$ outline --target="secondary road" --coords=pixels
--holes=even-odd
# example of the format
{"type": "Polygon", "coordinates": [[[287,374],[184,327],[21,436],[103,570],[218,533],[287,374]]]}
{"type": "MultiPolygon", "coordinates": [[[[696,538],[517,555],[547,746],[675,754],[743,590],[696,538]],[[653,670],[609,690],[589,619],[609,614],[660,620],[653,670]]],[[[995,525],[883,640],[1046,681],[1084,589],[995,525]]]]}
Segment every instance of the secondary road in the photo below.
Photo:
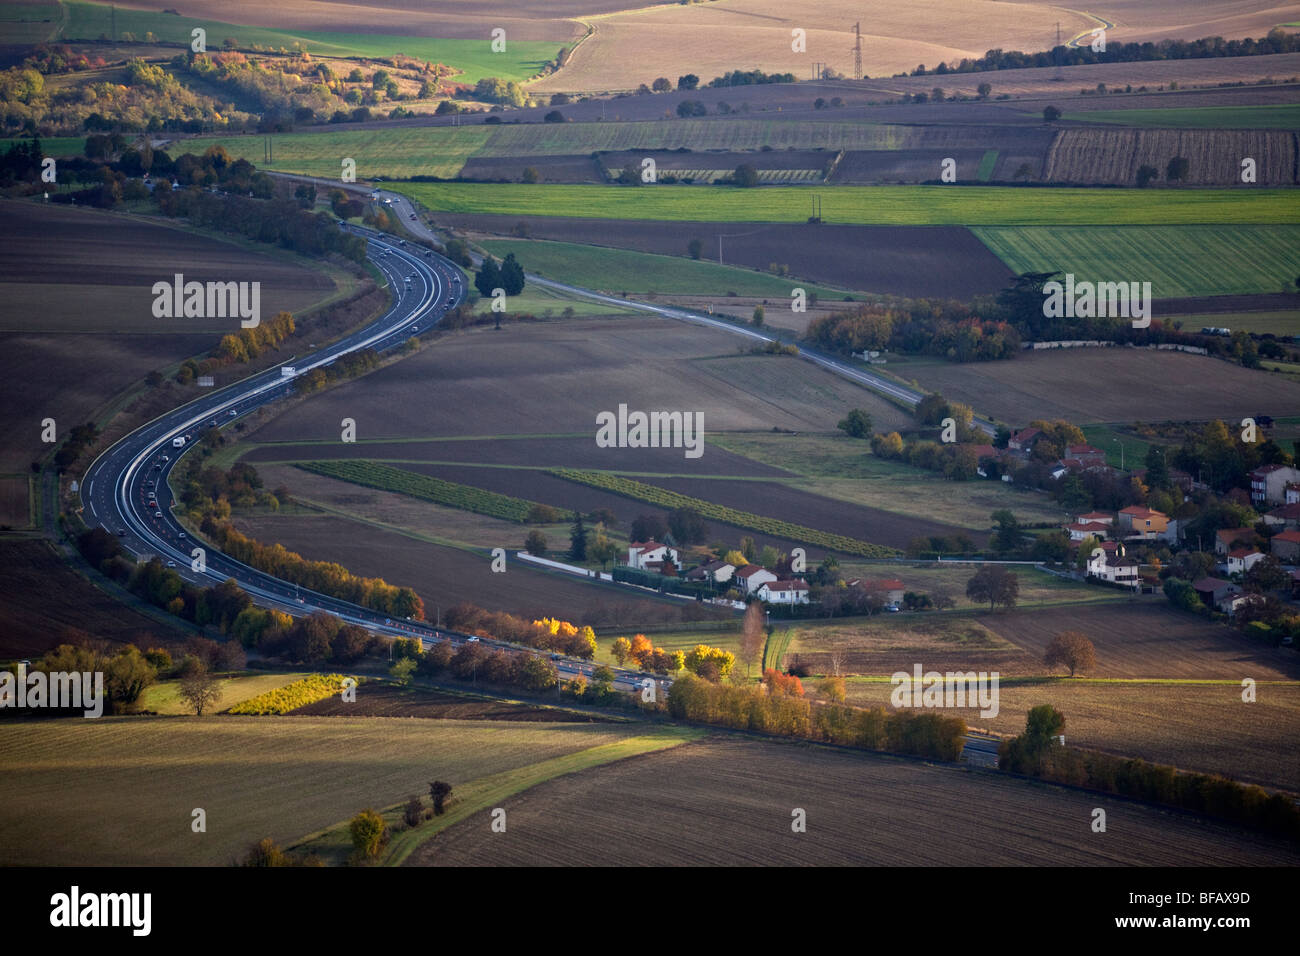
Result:
{"type": "MultiPolygon", "coordinates": [[[[429,328],[466,298],[466,278],[456,265],[432,252],[368,230],[351,229],[367,240],[367,254],[393,289],[393,304],[379,319],[327,347],[289,361],[190,402],[142,426],[103,452],[89,467],[79,487],[87,525],[102,527],[118,537],[123,547],[145,561],[156,556],[184,579],[199,586],[211,586],[232,578],[260,605],[298,616],[324,610],[344,620],[390,636],[413,636],[429,642],[447,638],[456,646],[472,638],[420,622],[397,620],[370,609],[304,589],[249,566],[215,549],[198,546],[171,512],[174,503],[168,479],[186,449],[208,428],[230,426],[244,416],[292,393],[296,381],[311,370],[331,365],[341,356],[367,348],[383,354],[429,328]]],[[[560,658],[554,662],[562,675],[590,674],[592,665],[560,658]]],[[[622,670],[615,681],[630,691],[643,676],[622,670]]]]}

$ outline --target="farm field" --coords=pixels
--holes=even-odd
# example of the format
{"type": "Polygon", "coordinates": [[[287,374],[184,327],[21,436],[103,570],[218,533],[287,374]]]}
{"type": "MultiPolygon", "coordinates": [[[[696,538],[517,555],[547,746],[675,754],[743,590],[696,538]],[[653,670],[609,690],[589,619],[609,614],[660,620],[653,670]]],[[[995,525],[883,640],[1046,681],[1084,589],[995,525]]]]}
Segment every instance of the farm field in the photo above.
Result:
{"type": "Polygon", "coordinates": [[[57,5],[52,3],[7,3],[0,7],[0,30],[9,44],[34,44],[46,41],[52,37],[59,21],[59,10],[57,5]]]}
{"type": "MultiPolygon", "coordinates": [[[[266,692],[280,688],[310,675],[303,672],[292,673],[276,672],[248,672],[237,675],[219,678],[217,682],[221,695],[211,711],[223,712],[236,705],[266,692]]],[[[180,680],[170,680],[157,683],[145,689],[140,698],[139,705],[140,710],[168,716],[193,715],[193,709],[180,699],[180,680]]]]}
{"type": "MultiPolygon", "coordinates": [[[[809,293],[817,290],[803,278],[844,289],[917,297],[936,296],[966,299],[978,294],[997,292],[1012,274],[996,255],[965,228],[953,226],[859,226],[839,224],[755,224],[738,227],[736,223],[635,221],[612,228],[609,220],[488,215],[438,215],[438,223],[473,233],[510,234],[521,221],[531,238],[618,248],[678,257],[663,266],[674,275],[692,275],[694,267],[717,261],[720,235],[725,264],[768,272],[773,263],[787,267],[809,293]],[[701,240],[701,264],[685,259],[691,238],[701,240]]],[[[769,324],[805,319],[814,309],[799,315],[789,312],[788,303],[794,281],[751,275],[757,296],[777,296],[784,307],[767,308],[769,324]]],[[[821,297],[816,309],[844,308],[841,294],[821,297]]],[[[739,311],[737,302],[717,303],[715,309],[749,316],[753,306],[739,311]]],[[[744,294],[733,282],[720,287],[744,294]]],[[[521,260],[531,270],[535,253],[521,260]]],[[[669,283],[658,282],[655,287],[661,294],[669,283]]],[[[695,283],[699,286],[719,287],[719,283],[695,283]]],[[[644,280],[627,287],[645,287],[644,280]]]]}
{"type": "MultiPolygon", "coordinates": [[[[825,222],[836,223],[903,225],[1086,225],[1101,221],[1113,225],[1177,225],[1219,222],[1227,209],[1235,222],[1242,224],[1291,224],[1300,219],[1300,198],[1292,191],[1273,189],[1180,191],[1115,189],[1070,189],[1033,190],[1010,187],[955,188],[942,186],[845,186],[819,189],[825,222]]],[[[610,186],[435,183],[399,183],[391,186],[437,213],[487,213],[634,220],[756,222],[805,222],[809,213],[809,190],[799,187],[763,187],[752,190],[716,187],[659,186],[655,188],[610,186]]]]}
{"type": "Polygon", "coordinates": [[[1032,420],[1064,418],[1077,424],[1124,421],[1134,417],[1131,395],[1142,395],[1142,420],[1202,420],[1285,413],[1300,406],[1300,387],[1285,379],[1206,357],[1144,349],[1101,348],[1028,352],[1013,360],[969,365],[911,363],[895,368],[896,373],[916,380],[928,389],[1019,427],[1032,420]],[[1108,386],[1100,390],[1089,387],[1101,380],[1108,386]]]}
{"type": "MultiPolygon", "coordinates": [[[[653,292],[658,294],[705,293],[768,296],[784,300],[791,296],[791,279],[691,259],[569,243],[519,239],[494,239],[479,242],[487,251],[499,259],[512,252],[528,272],[567,283],[604,291],[653,292]]],[[[805,284],[805,291],[825,299],[842,299],[845,290],[805,284]]]]}
{"type": "Polygon", "coordinates": [[[35,478],[26,474],[0,475],[0,530],[25,529],[32,525],[31,503],[29,493],[29,482],[35,478]]]}
{"type": "MultiPolygon", "coordinates": [[[[328,29],[278,29],[285,21],[276,6],[272,27],[229,23],[225,19],[232,11],[229,4],[210,2],[205,5],[215,16],[207,19],[119,7],[116,13],[118,36],[129,31],[141,40],[150,31],[163,43],[190,46],[192,28],[201,27],[208,31],[212,48],[232,36],[242,50],[256,46],[269,50],[297,47],[319,56],[391,57],[399,53],[431,62],[448,64],[460,70],[454,80],[472,85],[482,78],[492,76],[523,81],[539,73],[547,61],[555,59],[562,42],[514,39],[501,54],[492,52],[487,34],[481,27],[474,38],[434,38],[412,28],[408,10],[404,26],[392,10],[384,30],[366,31],[349,12],[353,6],[339,11],[328,29]]],[[[68,22],[59,33],[62,40],[93,40],[110,32],[112,17],[109,4],[68,1],[68,22]]],[[[240,4],[241,19],[258,5],[240,4]]],[[[200,5],[189,5],[186,12],[198,12],[200,5]]]]}
{"type": "Polygon", "coordinates": [[[1133,186],[1142,165],[1158,170],[1157,184],[1166,182],[1167,164],[1176,155],[1188,159],[1188,170],[1182,181],[1193,186],[1242,186],[1243,157],[1254,159],[1256,184],[1270,186],[1290,186],[1296,183],[1297,142],[1295,133],[1278,130],[1204,130],[1101,128],[1062,129],[1048,150],[1044,178],[1050,182],[1133,186]]]}
{"type": "Polygon", "coordinates": [[[1076,113],[1066,112],[1061,119],[1092,123],[1104,123],[1142,127],[1162,127],[1184,129],[1273,129],[1290,131],[1300,127],[1300,103],[1232,106],[1174,107],[1163,109],[1099,109],[1076,113]]]}
{"type": "MultiPolygon", "coordinates": [[[[1290,650],[1264,647],[1219,624],[1174,612],[1160,597],[1142,601],[1103,601],[1002,611],[931,612],[888,614],[849,622],[790,622],[795,634],[788,651],[810,665],[815,673],[830,672],[830,653],[836,649],[846,653],[845,672],[885,676],[921,663],[927,670],[969,669],[1000,672],[1004,677],[1036,677],[1047,673],[1042,661],[1049,640],[1066,630],[1083,632],[1095,645],[1098,664],[1088,677],[1126,679],[1238,680],[1247,675],[1259,681],[1300,679],[1300,662],[1290,650]]],[[[906,586],[932,586],[920,572],[900,565],[894,572],[879,564],[871,568],[871,577],[900,576],[906,586]]],[[[947,588],[961,608],[968,608],[963,585],[975,569],[967,564],[960,579],[947,588]]]]}
{"type": "Polygon", "coordinates": [[[35,658],[70,638],[89,634],[109,642],[135,643],[143,649],[152,646],[166,646],[183,642],[190,632],[165,621],[174,619],[160,614],[160,620],[126,605],[97,588],[70,568],[46,541],[10,539],[0,541],[0,572],[5,582],[5,599],[0,602],[0,659],[35,658]]]}
{"type": "MultiPolygon", "coordinates": [[[[1177,766],[1184,770],[1223,774],[1244,782],[1300,792],[1300,766],[1293,758],[1293,730],[1300,718],[1300,687],[1294,683],[1259,685],[1257,702],[1243,705],[1240,684],[1234,681],[1212,684],[1178,683],[1126,683],[1060,679],[1039,683],[1000,683],[998,715],[992,718],[980,717],[978,709],[953,709],[969,726],[1008,736],[1022,732],[1029,708],[1049,702],[1066,716],[1065,734],[1070,745],[1177,766]]],[[[890,683],[848,680],[848,702],[861,706],[889,706],[890,683]]]]}
{"type": "Polygon", "coordinates": [[[1170,317],[1183,320],[1184,327],[1197,328],[1208,326],[1218,326],[1224,322],[1230,322],[1233,329],[1242,329],[1261,334],[1272,334],[1280,336],[1300,336],[1300,310],[1277,311],[1216,313],[1203,313],[1170,317]]]}
{"type": "Polygon", "coordinates": [[[282,843],[347,818],[366,806],[383,806],[425,791],[432,770],[457,785],[634,736],[638,727],[612,724],[544,724],[378,718],[213,716],[198,718],[116,718],[0,723],[0,748],[6,755],[7,772],[0,781],[0,849],[9,865],[227,865],[243,854],[251,843],[268,836],[282,843]],[[201,806],[208,812],[209,832],[197,837],[188,827],[192,807],[201,806]],[[35,823],[61,836],[57,841],[30,839],[35,823]],[[68,773],[75,772],[80,786],[68,788],[68,773]]]}
{"type": "Polygon", "coordinates": [[[355,701],[345,703],[337,695],[291,711],[290,716],[326,716],[356,718],[384,717],[561,724],[566,723],[614,723],[598,713],[589,714],[553,707],[506,701],[493,697],[484,697],[442,689],[415,688],[403,689],[385,683],[368,686],[359,692],[355,701]]]}
{"type": "Polygon", "coordinates": [[[630,409],[687,409],[703,414],[706,453],[702,459],[686,459],[681,449],[637,450],[679,463],[678,471],[709,462],[708,435],[719,431],[782,428],[828,430],[853,407],[864,407],[882,424],[905,414],[872,394],[792,357],[740,354],[745,345],[731,334],[672,320],[643,316],[507,326],[502,332],[481,328],[446,335],[408,359],[367,376],[363,382],[348,383],[284,413],[256,433],[256,441],[338,441],[338,421],[345,415],[356,418],[360,440],[499,435],[589,435],[588,452],[622,459],[635,451],[595,448],[596,414],[625,402],[630,409]],[[738,383],[737,365],[747,372],[738,383]]]}
{"type": "MultiPolygon", "coordinates": [[[[278,172],[289,172],[334,179],[339,176],[343,156],[355,159],[357,177],[364,180],[379,177],[387,179],[426,175],[448,178],[457,176],[471,154],[482,147],[492,134],[489,126],[433,127],[408,127],[364,129],[278,134],[273,137],[274,162],[268,168],[278,172]]],[[[187,152],[200,155],[211,146],[222,146],[235,159],[244,158],[260,167],[263,163],[265,137],[260,135],[231,135],[175,139],[168,148],[175,157],[187,152]]]]}
{"type": "MultiPolygon", "coordinates": [[[[536,570],[511,559],[504,575],[491,572],[490,557],[413,538],[403,529],[389,529],[340,517],[259,516],[235,518],[236,528],[262,541],[279,543],[309,559],[339,562],[358,575],[383,578],[395,585],[413,587],[425,603],[427,617],[436,621],[437,607],[446,608],[463,601],[532,618],[552,616],[591,626],[635,622],[672,622],[725,616],[725,610],[698,608],[691,602],[643,597],[616,586],[595,586],[567,575],[536,570]]],[[[521,526],[516,539],[499,544],[512,552],[522,545],[526,532],[521,526]]]]}
{"type": "Polygon", "coordinates": [[[1059,271],[1073,274],[1076,282],[1150,282],[1152,299],[1279,292],[1294,286],[1295,275],[1300,273],[1300,225],[1248,226],[1201,226],[1169,227],[1149,226],[1107,227],[977,227],[972,230],[1014,273],[1059,271]]]}
{"type": "Polygon", "coordinates": [[[505,835],[492,833],[481,821],[452,827],[414,853],[406,865],[484,866],[535,865],[763,865],[777,857],[792,865],[1169,865],[1290,863],[1300,859],[1294,847],[1217,823],[1081,791],[875,755],[717,735],[698,742],[553,781],[531,789],[507,804],[512,825],[505,835]],[[1105,807],[1111,839],[1099,842],[1086,826],[1063,827],[1062,820],[1086,821],[1095,806],[1105,807]],[[790,832],[790,807],[805,808],[810,824],[805,834],[790,832]]]}
{"type": "Polygon", "coordinates": [[[0,266],[0,292],[6,304],[0,330],[0,402],[8,409],[38,409],[41,414],[6,416],[0,427],[0,472],[27,472],[30,462],[49,450],[40,440],[39,421],[54,417],[62,438],[71,426],[88,420],[107,400],[149,373],[214,347],[221,334],[238,329],[238,319],[158,319],[152,315],[152,285],[182,272],[187,280],[224,281],[236,276],[262,282],[261,314],[266,317],[283,308],[294,312],[334,294],[336,284],[324,274],[277,256],[246,251],[237,246],[164,225],[91,211],[0,201],[0,228],[11,242],[31,254],[6,258],[0,266]]]}

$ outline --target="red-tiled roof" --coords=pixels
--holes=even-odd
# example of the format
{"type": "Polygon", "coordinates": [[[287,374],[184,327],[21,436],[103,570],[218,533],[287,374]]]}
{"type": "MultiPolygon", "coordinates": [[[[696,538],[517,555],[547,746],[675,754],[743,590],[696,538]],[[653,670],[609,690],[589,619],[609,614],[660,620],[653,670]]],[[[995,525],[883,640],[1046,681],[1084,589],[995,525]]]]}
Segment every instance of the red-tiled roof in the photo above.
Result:
{"type": "Polygon", "coordinates": [[[1280,540],[1292,543],[1300,544],[1300,531],[1293,530],[1289,530],[1275,535],[1272,539],[1273,541],[1280,540]]]}

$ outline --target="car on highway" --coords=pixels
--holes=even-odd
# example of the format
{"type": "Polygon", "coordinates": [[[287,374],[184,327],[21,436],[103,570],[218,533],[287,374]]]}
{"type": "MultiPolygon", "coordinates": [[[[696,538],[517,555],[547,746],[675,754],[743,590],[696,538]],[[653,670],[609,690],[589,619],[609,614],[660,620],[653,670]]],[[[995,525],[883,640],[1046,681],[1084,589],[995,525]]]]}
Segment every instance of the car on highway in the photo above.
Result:
{"type": "Polygon", "coordinates": [[[173,560],[166,561],[166,566],[169,568],[175,568],[177,563],[173,560]]]}
{"type": "Polygon", "coordinates": [[[179,538],[182,539],[186,539],[187,535],[186,532],[182,531],[179,534],[179,538]]]}
{"type": "Polygon", "coordinates": [[[235,417],[237,413],[236,409],[231,409],[229,412],[229,417],[235,417]]]}
{"type": "Polygon", "coordinates": [[[467,643],[475,643],[480,641],[480,638],[476,636],[472,636],[467,639],[467,643]]]}
{"type": "Polygon", "coordinates": [[[416,220],[417,218],[416,213],[415,215],[414,213],[409,216],[410,220],[416,220]]]}
{"type": "Polygon", "coordinates": [[[118,529],[117,534],[120,537],[124,537],[127,533],[125,529],[118,529]]]}
{"type": "Polygon", "coordinates": [[[161,519],[162,515],[160,511],[155,511],[153,517],[156,519],[161,519]]]}

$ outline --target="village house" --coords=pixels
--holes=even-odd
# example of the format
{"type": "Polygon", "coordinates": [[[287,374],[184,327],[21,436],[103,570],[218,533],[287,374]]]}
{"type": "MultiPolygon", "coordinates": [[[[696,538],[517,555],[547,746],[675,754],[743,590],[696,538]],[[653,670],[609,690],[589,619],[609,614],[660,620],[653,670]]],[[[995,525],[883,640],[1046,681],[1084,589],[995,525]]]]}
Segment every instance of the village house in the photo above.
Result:
{"type": "Polygon", "coordinates": [[[1100,523],[1108,525],[1112,525],[1115,520],[1115,516],[1110,513],[1093,511],[1075,516],[1075,523],[1100,523]]]}
{"type": "Polygon", "coordinates": [[[1272,527],[1280,527],[1286,529],[1300,529],[1300,502],[1283,505],[1264,514],[1263,519],[1265,523],[1272,527]]]}
{"type": "Polygon", "coordinates": [[[1288,530],[1273,536],[1270,543],[1272,555],[1280,561],[1288,563],[1300,563],[1300,530],[1288,530]]]}
{"type": "Polygon", "coordinates": [[[1256,533],[1250,528],[1236,528],[1234,529],[1222,529],[1216,532],[1215,543],[1215,553],[1222,555],[1227,555],[1237,542],[1253,542],[1256,533]]]}
{"type": "Polygon", "coordinates": [[[1293,504],[1300,503],[1300,483],[1294,483],[1288,482],[1285,487],[1285,499],[1284,504],[1288,505],[1293,504]]]}
{"type": "Polygon", "coordinates": [[[1244,547],[1232,550],[1228,553],[1226,565],[1229,574],[1244,574],[1259,561],[1266,557],[1263,553],[1252,547],[1248,548],[1244,547]]]}
{"type": "Polygon", "coordinates": [[[1086,575],[1110,583],[1122,585],[1136,589],[1139,583],[1139,562],[1135,559],[1121,556],[1098,548],[1100,552],[1089,557],[1086,575]]]}
{"type": "Polygon", "coordinates": [[[810,588],[806,582],[798,579],[780,581],[766,581],[759,585],[757,592],[760,599],[766,603],[781,604],[808,604],[810,588]]]}
{"type": "Polygon", "coordinates": [[[732,579],[742,591],[746,595],[754,594],[764,583],[778,581],[778,576],[759,565],[752,564],[744,567],[735,572],[732,579]]]}
{"type": "Polygon", "coordinates": [[[904,600],[905,587],[901,579],[854,579],[845,582],[847,587],[860,589],[870,594],[874,594],[885,600],[886,604],[898,605],[904,600]]]}
{"type": "Polygon", "coordinates": [[[636,569],[657,573],[661,571],[665,558],[669,558],[675,566],[680,568],[680,556],[677,549],[669,545],[656,542],[652,540],[644,542],[632,542],[628,549],[628,566],[636,569]]]}
{"type": "Polygon", "coordinates": [[[707,581],[714,584],[723,584],[729,582],[737,569],[733,564],[720,560],[715,560],[693,568],[686,576],[688,581],[707,581]]]}
{"type": "Polygon", "coordinates": [[[1250,473],[1251,500],[1254,505],[1280,505],[1285,503],[1287,484],[1300,482],[1300,469],[1293,467],[1276,464],[1259,467],[1250,473]]]}
{"type": "Polygon", "coordinates": [[[1026,453],[1030,452],[1036,439],[1043,434],[1041,429],[1029,427],[1015,432],[1011,437],[1008,444],[1008,448],[1013,451],[1026,453]]]}
{"type": "Polygon", "coordinates": [[[1068,533],[1071,542],[1078,542],[1086,540],[1090,537],[1104,538],[1111,530],[1110,524],[1094,521],[1087,522],[1077,522],[1066,525],[1065,529],[1068,533]]]}
{"type": "Polygon", "coordinates": [[[1102,450],[1089,445],[1068,445],[1062,458],[1064,462],[1075,460],[1084,468],[1106,465],[1106,453],[1102,450]]]}
{"type": "Polygon", "coordinates": [[[1161,512],[1141,506],[1130,506],[1121,510],[1118,515],[1120,529],[1129,532],[1123,536],[1129,538],[1176,540],[1176,523],[1172,523],[1168,517],[1161,512]]]}

